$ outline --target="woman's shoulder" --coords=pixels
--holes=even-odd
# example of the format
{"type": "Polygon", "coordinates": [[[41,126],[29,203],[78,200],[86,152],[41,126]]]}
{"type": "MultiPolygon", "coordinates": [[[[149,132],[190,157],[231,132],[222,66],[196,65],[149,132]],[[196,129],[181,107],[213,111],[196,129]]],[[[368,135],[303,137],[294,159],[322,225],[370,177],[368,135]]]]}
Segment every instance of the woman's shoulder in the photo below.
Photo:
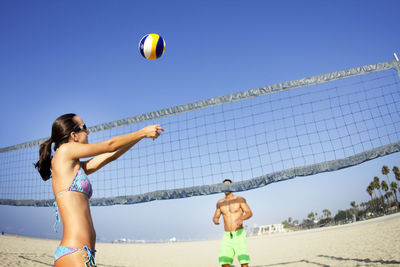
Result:
{"type": "Polygon", "coordinates": [[[51,161],[52,169],[63,167],[69,167],[76,168],[76,165],[81,165],[80,160],[69,157],[69,152],[70,146],[66,144],[62,144],[57,150],[54,154],[51,161]]]}
{"type": "Polygon", "coordinates": [[[73,154],[75,143],[73,142],[69,142],[61,145],[60,146],[55,152],[53,158],[53,160],[57,160],[66,161],[70,160],[72,161],[76,161],[76,159],[73,159],[73,154]]]}

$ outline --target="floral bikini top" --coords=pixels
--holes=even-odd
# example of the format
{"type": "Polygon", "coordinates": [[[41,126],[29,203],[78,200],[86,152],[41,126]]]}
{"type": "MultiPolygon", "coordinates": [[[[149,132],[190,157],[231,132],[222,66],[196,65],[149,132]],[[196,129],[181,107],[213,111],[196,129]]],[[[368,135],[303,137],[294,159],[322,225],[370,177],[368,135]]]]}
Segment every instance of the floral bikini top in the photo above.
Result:
{"type": "MultiPolygon", "coordinates": [[[[68,190],[62,191],[57,194],[56,194],[55,198],[61,194],[71,191],[74,191],[79,192],[85,194],[90,198],[91,197],[93,192],[92,187],[87,175],[86,174],[83,170],[81,166],[80,166],[74,179],[68,190]]],[[[56,214],[56,221],[54,225],[54,229],[56,230],[56,227],[60,219],[59,213],[56,201],[54,201],[53,206],[55,210],[56,214]]]]}

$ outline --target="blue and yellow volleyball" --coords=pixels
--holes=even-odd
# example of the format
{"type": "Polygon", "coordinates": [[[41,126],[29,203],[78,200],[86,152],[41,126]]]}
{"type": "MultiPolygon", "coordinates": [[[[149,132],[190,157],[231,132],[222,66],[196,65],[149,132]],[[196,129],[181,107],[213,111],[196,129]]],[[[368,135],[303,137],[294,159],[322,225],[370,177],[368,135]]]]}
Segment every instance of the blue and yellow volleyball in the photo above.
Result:
{"type": "Polygon", "coordinates": [[[160,35],[152,33],[153,34],[148,34],[146,35],[140,40],[139,45],[139,50],[143,57],[150,60],[154,60],[162,56],[165,50],[166,45],[164,40],[160,35]]]}

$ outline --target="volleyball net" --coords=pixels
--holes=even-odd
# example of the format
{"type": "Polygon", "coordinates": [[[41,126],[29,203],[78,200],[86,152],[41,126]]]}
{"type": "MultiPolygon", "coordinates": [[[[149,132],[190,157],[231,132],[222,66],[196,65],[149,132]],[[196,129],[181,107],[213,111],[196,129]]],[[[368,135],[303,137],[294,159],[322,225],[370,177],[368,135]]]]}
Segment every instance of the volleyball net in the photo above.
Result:
{"type": "MultiPolygon", "coordinates": [[[[90,176],[94,191],[90,205],[103,206],[121,204],[131,204],[156,200],[182,198],[230,191],[234,192],[255,189],[274,182],[336,170],[357,165],[369,160],[400,151],[400,87],[399,83],[400,67],[398,61],[393,60],[271,85],[156,111],[91,127],[89,138],[90,142],[99,142],[115,136],[138,130],[149,124],[161,124],[165,130],[157,140],[143,139],[120,158],[90,176]],[[232,179],[233,184],[221,184],[225,178],[232,179]]],[[[38,159],[39,145],[48,138],[45,138],[0,149],[0,205],[51,206],[54,198],[50,181],[44,182],[33,165],[38,159]]]]}

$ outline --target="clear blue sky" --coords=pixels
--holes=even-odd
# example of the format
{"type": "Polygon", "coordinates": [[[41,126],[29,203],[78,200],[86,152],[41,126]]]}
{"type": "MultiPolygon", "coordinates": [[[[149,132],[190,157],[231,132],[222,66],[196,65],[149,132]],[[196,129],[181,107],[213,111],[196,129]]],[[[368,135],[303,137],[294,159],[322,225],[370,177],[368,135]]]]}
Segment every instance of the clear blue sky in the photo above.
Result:
{"type": "MultiPolygon", "coordinates": [[[[51,124],[58,115],[71,112],[79,114],[88,125],[94,125],[190,102],[299,78],[393,59],[393,52],[400,54],[399,16],[400,2],[396,0],[374,1],[201,1],[197,3],[185,1],[22,1],[2,0],[0,4],[0,61],[1,115],[0,148],[49,136],[51,124]],[[146,33],[158,33],[165,38],[167,47],[164,55],[156,61],[145,60],[138,51],[138,41],[146,33]]],[[[400,165],[399,154],[394,154],[350,169],[286,181],[255,190],[237,193],[247,198],[255,216],[247,222],[248,226],[281,222],[289,216],[301,220],[311,211],[320,213],[326,207],[336,214],[338,209],[347,209],[352,199],[358,203],[369,198],[365,190],[372,177],[380,174],[381,165],[400,165]]],[[[93,208],[92,212],[98,236],[109,240],[124,237],[139,239],[164,239],[174,236],[181,239],[196,238],[218,238],[223,226],[214,226],[211,221],[216,202],[223,194],[177,200],[159,201],[137,205],[93,208]]],[[[52,233],[54,214],[50,208],[33,208],[0,206],[0,230],[12,233],[54,238],[61,237],[52,233]]]]}

